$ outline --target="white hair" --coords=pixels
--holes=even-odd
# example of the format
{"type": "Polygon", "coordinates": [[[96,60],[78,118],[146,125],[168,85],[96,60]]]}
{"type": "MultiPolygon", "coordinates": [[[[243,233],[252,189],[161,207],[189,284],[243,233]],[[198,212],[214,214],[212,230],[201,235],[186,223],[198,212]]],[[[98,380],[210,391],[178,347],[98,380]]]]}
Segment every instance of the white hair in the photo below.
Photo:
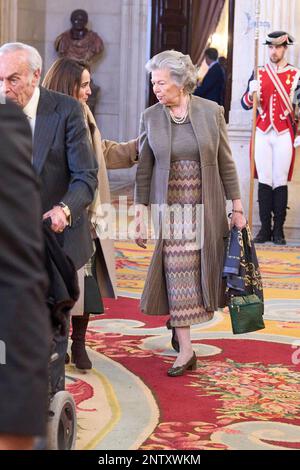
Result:
{"type": "Polygon", "coordinates": [[[166,50],[154,56],[147,62],[146,69],[149,73],[155,70],[168,69],[171,77],[178,86],[183,86],[183,88],[186,93],[192,93],[195,89],[197,85],[198,71],[197,67],[193,64],[191,59],[189,55],[185,55],[180,52],[173,50],[166,50]]]}
{"type": "Polygon", "coordinates": [[[41,56],[37,50],[33,47],[29,45],[18,42],[13,43],[6,43],[0,47],[0,57],[6,54],[20,51],[21,52],[25,52],[27,55],[27,63],[33,74],[37,70],[42,70],[43,61],[41,56]]]}

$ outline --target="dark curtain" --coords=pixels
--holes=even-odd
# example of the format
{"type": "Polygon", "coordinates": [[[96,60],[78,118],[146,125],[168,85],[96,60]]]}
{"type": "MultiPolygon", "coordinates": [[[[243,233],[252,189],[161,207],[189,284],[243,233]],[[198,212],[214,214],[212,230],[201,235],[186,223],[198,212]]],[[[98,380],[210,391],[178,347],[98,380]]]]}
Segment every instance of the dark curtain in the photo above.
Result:
{"type": "Polygon", "coordinates": [[[225,0],[194,0],[192,7],[192,40],[191,57],[194,64],[200,65],[203,59],[206,46],[209,38],[215,31],[217,27],[225,2],[225,0]]]}

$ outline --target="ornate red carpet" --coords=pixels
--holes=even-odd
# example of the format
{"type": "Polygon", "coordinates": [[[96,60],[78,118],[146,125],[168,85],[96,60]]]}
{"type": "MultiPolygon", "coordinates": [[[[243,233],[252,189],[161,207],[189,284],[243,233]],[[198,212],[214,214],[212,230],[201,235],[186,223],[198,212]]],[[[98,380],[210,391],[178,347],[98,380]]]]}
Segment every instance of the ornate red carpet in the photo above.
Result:
{"type": "Polygon", "coordinates": [[[147,317],[139,312],[139,300],[153,247],[143,250],[128,242],[116,242],[119,300],[105,300],[105,314],[93,318],[89,325],[87,340],[94,367],[86,376],[77,372],[72,365],[67,370],[68,387],[75,397],[78,417],[78,449],[263,449],[300,449],[300,437],[300,248],[265,246],[258,251],[265,289],[265,330],[247,335],[232,335],[228,314],[217,312],[212,322],[192,327],[193,346],[198,356],[198,369],[178,378],[169,378],[165,373],[176,356],[170,345],[170,333],[165,326],[166,317],[147,317]]]}
{"type": "Polygon", "coordinates": [[[164,326],[165,317],[149,317],[139,313],[138,300],[125,298],[106,301],[106,313],[90,322],[87,342],[93,350],[107,358],[112,369],[110,375],[108,369],[101,368],[98,373],[106,375],[109,387],[102,393],[102,403],[96,400],[97,384],[88,383],[96,372],[81,376],[70,386],[76,397],[79,409],[79,425],[89,439],[83,447],[121,449],[131,448],[152,449],[300,449],[300,352],[292,346],[295,330],[288,329],[288,336],[275,334],[273,322],[267,321],[267,328],[263,332],[234,337],[230,331],[227,315],[220,312],[210,324],[193,328],[194,348],[198,356],[198,369],[178,378],[167,378],[166,371],[174,359],[169,340],[169,333],[164,326]],[[89,428],[90,416],[102,413],[107,406],[111,407],[110,418],[114,421],[107,425],[97,421],[89,428]],[[124,415],[130,408],[131,420],[135,422],[135,434],[130,432],[132,423],[124,421],[124,415]],[[132,376],[140,383],[131,382],[132,376]],[[113,370],[112,364],[117,364],[117,369],[113,370]],[[141,403],[144,398],[145,402],[141,410],[141,403]],[[131,384],[128,390],[129,376],[131,384]]]}

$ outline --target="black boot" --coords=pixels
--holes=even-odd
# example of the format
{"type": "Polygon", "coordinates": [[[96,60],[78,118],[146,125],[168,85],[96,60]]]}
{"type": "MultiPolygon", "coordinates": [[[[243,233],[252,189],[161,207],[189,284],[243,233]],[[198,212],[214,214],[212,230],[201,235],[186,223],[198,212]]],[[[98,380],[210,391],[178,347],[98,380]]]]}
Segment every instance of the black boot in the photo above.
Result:
{"type": "Polygon", "coordinates": [[[273,240],[274,244],[281,245],[286,245],[286,242],[283,230],[283,226],[286,218],[286,212],[288,200],[288,186],[281,186],[273,189],[273,207],[274,219],[273,240]]]}
{"type": "Polygon", "coordinates": [[[75,364],[76,368],[83,370],[92,369],[92,364],[87,354],[85,347],[85,337],[89,319],[89,314],[85,314],[82,316],[72,316],[72,333],[71,338],[73,342],[71,348],[71,361],[75,364]]]}
{"type": "Polygon", "coordinates": [[[261,222],[261,229],[257,235],[254,239],[254,243],[264,243],[271,240],[272,232],[271,226],[272,208],[272,187],[263,183],[259,183],[258,191],[259,213],[260,218],[261,222]]]}

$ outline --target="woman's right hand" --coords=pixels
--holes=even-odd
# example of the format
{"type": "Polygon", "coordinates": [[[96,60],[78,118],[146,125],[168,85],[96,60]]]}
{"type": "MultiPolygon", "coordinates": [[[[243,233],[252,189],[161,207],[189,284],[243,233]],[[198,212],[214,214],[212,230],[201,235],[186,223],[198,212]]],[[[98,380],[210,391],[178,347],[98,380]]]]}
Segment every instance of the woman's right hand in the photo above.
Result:
{"type": "Polygon", "coordinates": [[[146,249],[147,247],[147,227],[145,223],[145,217],[147,214],[147,208],[146,206],[138,205],[137,207],[136,205],[135,218],[135,243],[140,247],[146,249]]]}

